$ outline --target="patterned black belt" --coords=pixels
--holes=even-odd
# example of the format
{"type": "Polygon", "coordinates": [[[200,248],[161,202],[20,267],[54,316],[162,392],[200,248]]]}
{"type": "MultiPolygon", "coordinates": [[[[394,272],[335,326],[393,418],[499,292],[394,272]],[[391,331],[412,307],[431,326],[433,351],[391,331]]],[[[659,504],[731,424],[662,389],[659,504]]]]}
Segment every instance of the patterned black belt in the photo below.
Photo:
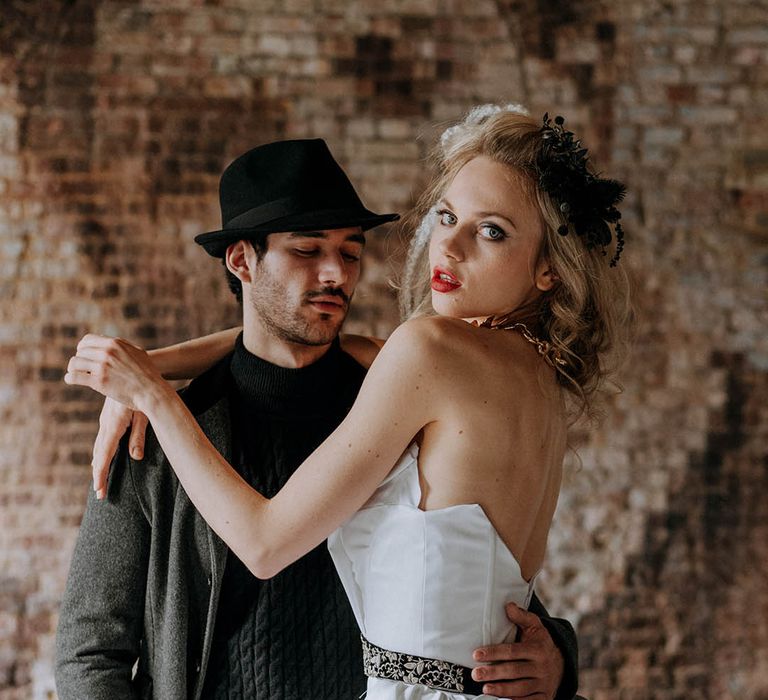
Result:
{"type": "Polygon", "coordinates": [[[373,644],[362,636],[364,671],[367,676],[399,681],[409,684],[420,684],[437,690],[474,695],[482,695],[482,685],[471,678],[471,669],[455,663],[386,650],[373,644]]]}

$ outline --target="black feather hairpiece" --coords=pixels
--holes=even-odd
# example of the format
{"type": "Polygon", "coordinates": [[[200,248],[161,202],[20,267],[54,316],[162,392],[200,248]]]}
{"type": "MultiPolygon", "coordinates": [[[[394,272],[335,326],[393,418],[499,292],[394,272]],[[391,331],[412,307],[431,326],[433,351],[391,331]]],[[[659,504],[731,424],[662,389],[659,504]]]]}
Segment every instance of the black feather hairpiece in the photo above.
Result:
{"type": "MultiPolygon", "coordinates": [[[[552,121],[547,113],[543,118],[541,130],[544,146],[539,157],[539,187],[551,197],[575,232],[584,242],[587,249],[601,248],[604,255],[612,240],[612,228],[616,236],[616,250],[610,262],[611,268],[617,264],[624,246],[624,233],[620,222],[621,214],[615,206],[623,200],[626,190],[624,184],[616,180],[602,178],[590,172],[587,166],[588,152],[575,137],[574,133],[564,128],[564,117],[558,116],[552,121]]],[[[558,229],[558,234],[567,235],[570,227],[564,223],[558,229]]]]}

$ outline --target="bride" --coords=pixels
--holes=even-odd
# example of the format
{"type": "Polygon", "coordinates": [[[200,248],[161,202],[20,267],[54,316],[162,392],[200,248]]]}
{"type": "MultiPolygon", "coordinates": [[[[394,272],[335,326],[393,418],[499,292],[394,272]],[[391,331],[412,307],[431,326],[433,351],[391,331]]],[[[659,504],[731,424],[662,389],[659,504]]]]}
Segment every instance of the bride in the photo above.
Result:
{"type": "MultiPolygon", "coordinates": [[[[526,608],[541,566],[560,488],[569,418],[592,408],[618,350],[626,311],[623,273],[616,266],[624,244],[616,204],[622,199],[623,185],[594,175],[584,150],[559,117],[539,123],[515,109],[478,108],[444,134],[437,152],[437,175],[413,214],[417,226],[406,266],[401,302],[408,318],[382,346],[345,421],[307,459],[272,499],[253,490],[211,445],[188,410],[143,351],[123,341],[88,334],[80,343],[64,380],[89,387],[147,416],[185,491],[207,522],[258,578],[270,578],[329,537],[329,547],[362,632],[369,699],[473,698],[469,675],[475,647],[513,639],[515,630],[503,611],[507,600],[526,608]]],[[[244,264],[257,265],[256,253],[249,246],[244,264]]],[[[251,292],[247,276],[242,278],[244,296],[251,292]]]]}

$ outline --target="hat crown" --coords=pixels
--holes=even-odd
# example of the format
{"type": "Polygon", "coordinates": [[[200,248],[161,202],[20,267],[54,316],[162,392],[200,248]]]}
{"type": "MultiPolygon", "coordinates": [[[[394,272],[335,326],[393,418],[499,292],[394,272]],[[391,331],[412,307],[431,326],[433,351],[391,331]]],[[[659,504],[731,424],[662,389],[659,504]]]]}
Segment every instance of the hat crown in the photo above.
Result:
{"type": "Polygon", "coordinates": [[[294,202],[303,202],[327,209],[362,207],[361,202],[348,178],[331,153],[323,138],[271,142],[251,149],[234,160],[223,173],[220,182],[219,193],[223,227],[227,228],[232,221],[255,208],[269,205],[289,199],[294,202]]]}
{"type": "Polygon", "coordinates": [[[229,245],[243,239],[250,239],[271,233],[313,231],[358,227],[364,231],[399,218],[397,213],[377,214],[365,208],[351,183],[322,139],[274,141],[251,149],[233,161],[225,170],[220,180],[219,193],[223,229],[196,235],[195,240],[213,257],[223,257],[229,245]]]}

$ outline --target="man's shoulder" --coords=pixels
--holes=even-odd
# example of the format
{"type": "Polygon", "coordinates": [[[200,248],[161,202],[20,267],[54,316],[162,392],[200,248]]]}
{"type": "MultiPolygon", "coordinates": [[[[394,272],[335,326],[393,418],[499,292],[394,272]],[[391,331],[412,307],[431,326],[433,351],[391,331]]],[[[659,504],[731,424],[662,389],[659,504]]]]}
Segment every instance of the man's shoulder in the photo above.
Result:
{"type": "Polygon", "coordinates": [[[384,343],[384,340],[376,338],[352,334],[342,334],[340,337],[340,344],[342,351],[354,359],[360,365],[365,369],[369,368],[384,343]]]}
{"type": "Polygon", "coordinates": [[[230,371],[232,352],[223,358],[201,375],[193,380],[186,386],[179,390],[179,395],[187,407],[197,418],[227,396],[227,390],[230,380],[230,371]]]}

